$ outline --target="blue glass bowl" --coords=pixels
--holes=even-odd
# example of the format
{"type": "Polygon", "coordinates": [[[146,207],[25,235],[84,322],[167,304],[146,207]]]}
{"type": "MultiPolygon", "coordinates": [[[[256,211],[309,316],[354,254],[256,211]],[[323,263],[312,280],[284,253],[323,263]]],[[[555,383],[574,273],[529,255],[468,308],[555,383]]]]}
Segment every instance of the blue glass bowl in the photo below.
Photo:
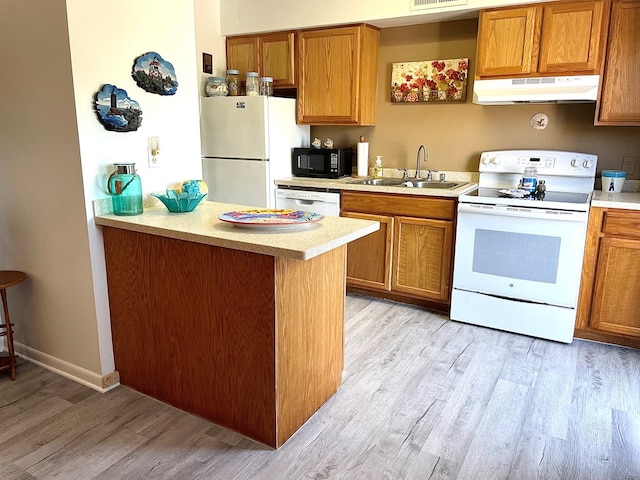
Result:
{"type": "Polygon", "coordinates": [[[152,195],[160,200],[170,212],[178,213],[189,212],[193,211],[195,208],[207,195],[206,193],[184,192],[179,193],[174,190],[167,189],[165,194],[152,193],[152,195]]]}

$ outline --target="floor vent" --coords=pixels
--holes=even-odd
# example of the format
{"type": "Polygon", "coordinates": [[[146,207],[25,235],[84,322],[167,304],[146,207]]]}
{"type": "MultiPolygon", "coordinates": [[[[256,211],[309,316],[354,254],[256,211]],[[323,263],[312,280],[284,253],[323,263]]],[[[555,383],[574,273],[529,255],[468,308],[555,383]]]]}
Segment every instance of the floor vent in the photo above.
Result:
{"type": "Polygon", "coordinates": [[[420,10],[434,8],[439,8],[451,6],[466,5],[468,2],[468,0],[410,0],[410,10],[420,10]]]}

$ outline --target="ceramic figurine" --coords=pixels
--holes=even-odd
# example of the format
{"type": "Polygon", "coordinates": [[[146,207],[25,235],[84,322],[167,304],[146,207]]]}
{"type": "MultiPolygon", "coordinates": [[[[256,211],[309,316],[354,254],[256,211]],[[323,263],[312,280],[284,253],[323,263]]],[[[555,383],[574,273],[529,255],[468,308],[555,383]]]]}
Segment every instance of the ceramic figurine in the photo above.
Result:
{"type": "Polygon", "coordinates": [[[313,148],[321,148],[322,143],[320,139],[316,137],[312,142],[311,144],[313,148]]]}

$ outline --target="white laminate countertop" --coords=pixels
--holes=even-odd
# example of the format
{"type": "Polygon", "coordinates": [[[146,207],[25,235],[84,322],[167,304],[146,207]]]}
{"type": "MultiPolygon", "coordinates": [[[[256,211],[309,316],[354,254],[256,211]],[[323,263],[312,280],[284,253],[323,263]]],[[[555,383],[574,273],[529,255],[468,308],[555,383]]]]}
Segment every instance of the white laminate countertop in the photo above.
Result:
{"type": "MultiPolygon", "coordinates": [[[[412,195],[425,196],[432,196],[456,198],[462,194],[472,190],[477,187],[478,174],[471,172],[446,172],[446,181],[457,182],[463,183],[458,187],[453,189],[423,188],[416,188],[401,186],[382,186],[355,184],[351,182],[371,177],[346,177],[335,179],[296,177],[281,178],[275,180],[275,185],[293,188],[316,189],[342,191],[345,190],[412,195]]],[[[438,179],[438,173],[434,173],[434,178],[438,179]]],[[[410,174],[408,181],[413,180],[410,174]]],[[[398,177],[402,175],[393,175],[393,177],[398,177]]]]}
{"type": "Polygon", "coordinates": [[[613,208],[633,210],[640,210],[640,192],[630,192],[612,193],[595,190],[592,196],[591,206],[605,208],[613,208]]]}
{"type": "Polygon", "coordinates": [[[194,211],[185,213],[171,213],[164,206],[144,207],[144,213],[136,216],[118,216],[111,213],[95,214],[95,224],[138,232],[272,256],[280,256],[306,260],[314,257],[379,230],[379,222],[357,219],[327,216],[320,221],[305,225],[300,228],[262,227],[244,228],[217,219],[220,214],[232,211],[252,209],[251,207],[214,202],[202,202],[194,211]]]}

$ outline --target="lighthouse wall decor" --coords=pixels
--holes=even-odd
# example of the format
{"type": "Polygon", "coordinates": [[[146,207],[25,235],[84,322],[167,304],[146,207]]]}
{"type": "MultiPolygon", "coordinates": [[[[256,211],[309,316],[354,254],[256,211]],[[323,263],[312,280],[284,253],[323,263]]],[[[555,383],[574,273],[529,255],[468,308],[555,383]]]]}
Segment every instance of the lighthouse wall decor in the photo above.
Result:
{"type": "Polygon", "coordinates": [[[172,95],[176,93],[178,85],[177,79],[173,65],[169,62],[164,60],[161,55],[155,52],[148,52],[136,58],[133,68],[132,75],[138,86],[148,92],[161,95],[172,95]]]}
{"type": "Polygon", "coordinates": [[[129,97],[126,91],[111,84],[105,84],[101,90],[96,94],[95,102],[95,106],[98,117],[103,126],[110,131],[121,132],[136,131],[141,124],[142,120],[142,112],[138,103],[129,97]]]}

